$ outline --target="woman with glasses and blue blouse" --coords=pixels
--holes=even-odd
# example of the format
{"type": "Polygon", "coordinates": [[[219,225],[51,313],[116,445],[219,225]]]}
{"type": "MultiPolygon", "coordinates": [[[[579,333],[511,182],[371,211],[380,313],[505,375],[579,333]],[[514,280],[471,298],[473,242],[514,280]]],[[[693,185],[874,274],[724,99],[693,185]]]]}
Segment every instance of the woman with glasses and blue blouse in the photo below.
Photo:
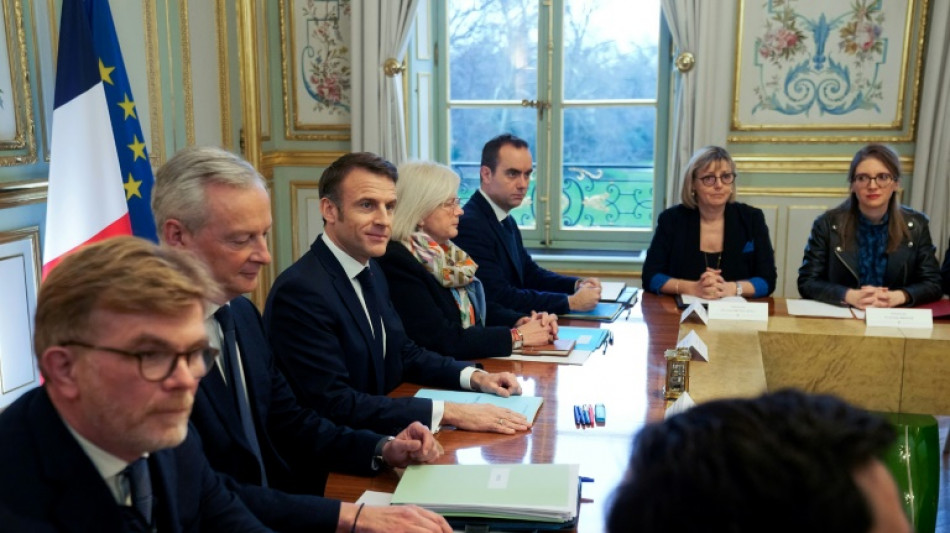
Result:
{"type": "Polygon", "coordinates": [[[798,288],[802,297],[834,304],[846,304],[857,308],[910,306],[924,304],[938,299],[942,296],[940,270],[929,230],[929,221],[926,215],[899,204],[898,194],[901,172],[898,154],[890,147],[879,144],[869,144],[855,154],[849,170],[850,195],[843,203],[818,217],[814,223],[799,271],[798,288]]]}
{"type": "Polygon", "coordinates": [[[765,297],[773,292],[777,278],[773,251],[763,213],[758,209],[736,201],[736,171],[734,161],[724,148],[708,145],[694,153],[688,164],[683,182],[680,204],[665,210],[659,215],[655,232],[644,264],[642,277],[644,289],[660,294],[690,295],[707,299],[717,299],[730,296],[765,297]]]}
{"type": "Polygon", "coordinates": [[[548,344],[557,336],[557,316],[534,312],[530,317],[486,301],[481,283],[475,275],[478,265],[450,240],[457,236],[460,217],[463,213],[458,196],[460,178],[450,167],[433,162],[409,162],[398,167],[397,204],[393,214],[392,235],[385,254],[378,261],[386,276],[392,302],[410,338],[418,344],[433,351],[462,360],[510,355],[513,349],[548,344]]]}

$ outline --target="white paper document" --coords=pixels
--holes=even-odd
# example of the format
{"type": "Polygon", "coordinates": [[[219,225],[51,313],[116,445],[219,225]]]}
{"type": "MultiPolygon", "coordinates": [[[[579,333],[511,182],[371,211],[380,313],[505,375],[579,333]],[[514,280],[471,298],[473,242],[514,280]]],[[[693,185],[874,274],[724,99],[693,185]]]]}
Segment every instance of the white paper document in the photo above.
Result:
{"type": "Polygon", "coordinates": [[[814,300],[802,299],[786,299],[788,314],[794,316],[822,317],[835,318],[853,318],[854,316],[848,307],[837,306],[814,300]]]}

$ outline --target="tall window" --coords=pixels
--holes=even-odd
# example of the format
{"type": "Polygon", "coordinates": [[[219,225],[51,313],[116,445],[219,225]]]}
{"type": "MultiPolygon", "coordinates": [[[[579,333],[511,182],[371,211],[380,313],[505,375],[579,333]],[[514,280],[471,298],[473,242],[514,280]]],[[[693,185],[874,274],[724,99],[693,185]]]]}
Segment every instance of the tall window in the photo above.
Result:
{"type": "Polygon", "coordinates": [[[443,0],[435,12],[436,28],[441,28],[439,64],[443,81],[438,97],[443,145],[436,145],[441,159],[449,161],[462,177],[460,196],[467,199],[478,189],[481,147],[489,138],[508,131],[529,141],[536,168],[528,196],[521,207],[513,211],[529,247],[588,249],[642,249],[651,237],[654,206],[659,204],[659,192],[663,190],[662,163],[665,159],[665,120],[658,129],[657,117],[666,115],[667,103],[657,95],[667,94],[668,61],[658,61],[662,54],[669,57],[667,32],[662,29],[659,0],[443,0]]]}

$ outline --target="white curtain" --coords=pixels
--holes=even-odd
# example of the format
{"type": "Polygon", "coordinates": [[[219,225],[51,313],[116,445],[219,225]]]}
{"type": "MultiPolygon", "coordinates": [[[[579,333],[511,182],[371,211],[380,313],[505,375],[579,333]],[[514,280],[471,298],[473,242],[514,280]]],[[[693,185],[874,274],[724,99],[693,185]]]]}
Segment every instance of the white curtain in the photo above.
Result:
{"type": "Polygon", "coordinates": [[[397,165],[407,159],[407,148],[402,88],[402,73],[387,77],[383,67],[387,59],[394,59],[401,64],[405,57],[408,39],[418,6],[418,0],[359,0],[352,3],[352,55],[355,67],[352,72],[353,109],[352,116],[352,151],[368,151],[376,153],[397,165]]]}
{"type": "Polygon", "coordinates": [[[942,262],[947,248],[950,229],[950,156],[950,104],[950,35],[946,21],[950,20],[950,1],[931,2],[931,18],[933,22],[927,29],[929,33],[919,112],[919,117],[910,206],[931,216],[930,231],[938,250],[938,259],[942,262]]]}
{"type": "Polygon", "coordinates": [[[732,79],[734,68],[736,21],[736,0],[662,0],[662,10],[671,32],[675,58],[686,51],[695,57],[695,66],[684,73],[673,67],[675,87],[669,163],[667,173],[666,206],[679,203],[683,175],[690,157],[695,150],[707,145],[725,146],[729,130],[732,96],[732,79]]]}

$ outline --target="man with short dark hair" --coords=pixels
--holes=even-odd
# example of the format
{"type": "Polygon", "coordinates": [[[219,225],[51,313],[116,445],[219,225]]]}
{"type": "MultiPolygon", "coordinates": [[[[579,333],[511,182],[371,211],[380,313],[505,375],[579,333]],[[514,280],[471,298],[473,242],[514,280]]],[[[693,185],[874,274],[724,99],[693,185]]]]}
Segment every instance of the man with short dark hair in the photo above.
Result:
{"type": "Polygon", "coordinates": [[[298,397],[335,422],[385,432],[416,420],[435,428],[442,424],[473,430],[511,433],[529,428],[527,419],[519,413],[488,404],[461,404],[418,398],[391,398],[384,396],[405,381],[450,389],[467,389],[503,395],[520,394],[520,385],[512,373],[487,373],[443,355],[423,349],[409,339],[390,300],[385,275],[373,259],[384,254],[389,241],[396,198],[396,169],[387,161],[372,153],[352,153],[339,158],[324,171],[319,184],[321,214],[325,222],[324,233],[315,240],[309,251],[277,278],[268,298],[264,318],[269,340],[298,397]]]}
{"type": "Polygon", "coordinates": [[[503,134],[492,139],[483,147],[480,171],[480,188],[466,204],[453,242],[468,253],[478,265],[478,277],[482,281],[487,299],[507,308],[528,314],[533,311],[565,314],[571,311],[586,311],[594,308],[600,298],[601,284],[597,278],[579,278],[561,275],[540,267],[525,250],[518,225],[509,212],[521,205],[526,195],[533,170],[532,156],[526,141],[510,134],[503,134]]]}
{"type": "Polygon", "coordinates": [[[368,431],[356,431],[336,425],[301,406],[273,358],[256,307],[242,295],[256,288],[259,273],[271,260],[266,240],[271,227],[270,199],[262,177],[241,157],[219,148],[197,147],[180,151],[157,171],[152,203],[160,239],[165,245],[190,251],[209,267],[224,296],[216,300],[204,323],[213,346],[221,346],[222,356],[198,389],[192,421],[202,436],[205,450],[213,468],[222,473],[247,506],[267,525],[282,531],[349,531],[384,532],[407,530],[449,531],[444,518],[418,507],[365,507],[361,512],[355,504],[322,498],[327,470],[373,475],[386,464],[397,466],[434,460],[442,451],[428,429],[417,423],[391,428],[395,438],[368,431]]]}
{"type": "Polygon", "coordinates": [[[66,256],[49,274],[40,289],[36,310],[34,344],[44,385],[24,394],[0,415],[0,499],[17,520],[0,523],[1,530],[20,527],[42,532],[42,523],[57,531],[117,531],[219,532],[268,531],[223,484],[207,463],[197,434],[189,428],[188,419],[198,382],[207,373],[215,355],[203,327],[204,302],[215,295],[214,285],[204,267],[188,255],[134,237],[117,237],[84,247],[66,256]]]}
{"type": "Polygon", "coordinates": [[[900,533],[910,531],[894,480],[879,458],[893,442],[896,434],[888,422],[831,396],[810,395],[788,390],[752,399],[733,399],[708,402],[642,430],[636,438],[627,476],[615,492],[607,526],[611,533],[634,531],[647,533],[675,531],[684,533],[712,531],[747,532],[807,532],[812,531],[900,533]]]}

